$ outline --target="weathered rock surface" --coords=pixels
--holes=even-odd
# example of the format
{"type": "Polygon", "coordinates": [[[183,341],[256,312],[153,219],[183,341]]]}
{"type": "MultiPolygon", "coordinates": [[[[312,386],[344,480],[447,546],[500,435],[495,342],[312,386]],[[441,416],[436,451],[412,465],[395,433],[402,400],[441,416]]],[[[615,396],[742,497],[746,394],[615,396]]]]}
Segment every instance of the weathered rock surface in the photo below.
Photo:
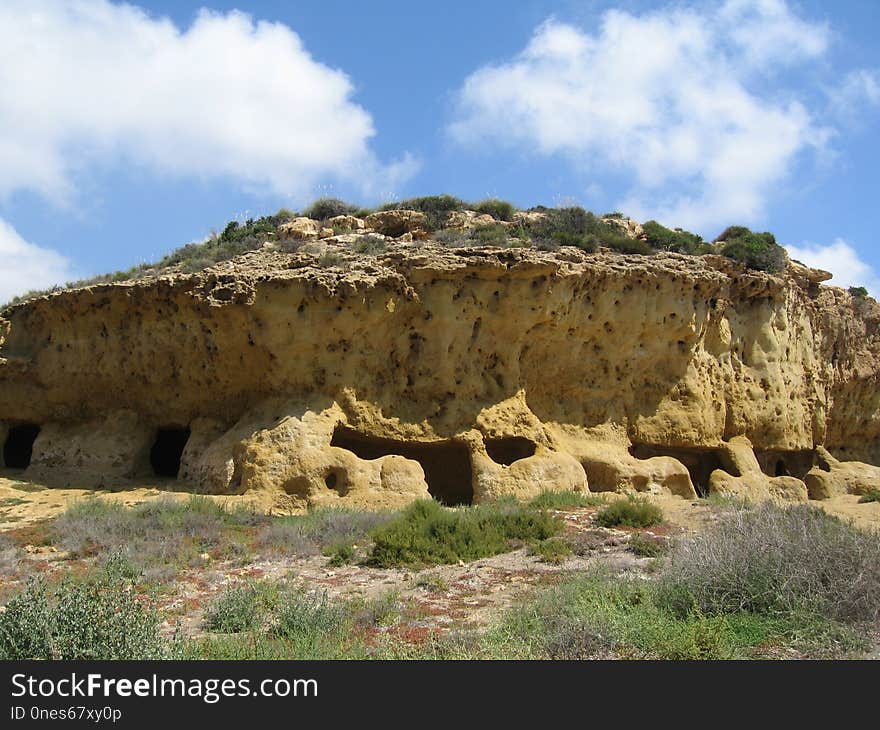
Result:
{"type": "Polygon", "coordinates": [[[305,217],[298,217],[287,223],[281,225],[278,229],[278,233],[282,239],[303,240],[312,240],[318,238],[322,231],[321,223],[305,217]]]}
{"type": "Polygon", "coordinates": [[[738,436],[731,439],[720,448],[718,454],[723,468],[712,471],[709,482],[709,492],[730,495],[753,501],[761,501],[771,499],[779,501],[807,501],[808,491],[804,481],[790,475],[768,476],[763,472],[754,452],[752,443],[745,436],[738,436]]]}
{"type": "Polygon", "coordinates": [[[399,210],[389,210],[371,214],[364,220],[367,227],[381,234],[391,237],[396,238],[408,233],[416,237],[425,238],[427,234],[425,227],[427,219],[425,214],[419,211],[399,210]]]}
{"type": "Polygon", "coordinates": [[[880,468],[872,465],[854,461],[850,462],[842,462],[833,457],[825,448],[817,447],[817,464],[805,475],[804,480],[811,499],[826,499],[845,494],[865,495],[872,490],[880,488],[880,468]]]}
{"type": "MultiPolygon", "coordinates": [[[[718,256],[588,254],[567,246],[553,253],[522,249],[458,248],[388,241],[386,250],[374,256],[353,252],[344,235],[287,252],[262,249],[196,274],[97,286],[50,295],[8,308],[0,320],[0,435],[8,444],[21,424],[39,425],[27,474],[50,483],[70,485],[138,478],[177,458],[180,479],[195,489],[217,493],[267,492],[282,509],[334,503],[391,507],[431,494],[451,503],[532,496],[545,489],[664,491],[690,498],[711,489],[757,498],[800,499],[861,490],[880,473],[871,463],[880,463],[880,306],[829,286],[800,266],[779,277],[746,270],[718,256]]],[[[425,219],[389,211],[369,217],[364,226],[389,235],[420,232],[425,219]]],[[[322,227],[295,221],[279,235],[317,240],[322,227]]]]}

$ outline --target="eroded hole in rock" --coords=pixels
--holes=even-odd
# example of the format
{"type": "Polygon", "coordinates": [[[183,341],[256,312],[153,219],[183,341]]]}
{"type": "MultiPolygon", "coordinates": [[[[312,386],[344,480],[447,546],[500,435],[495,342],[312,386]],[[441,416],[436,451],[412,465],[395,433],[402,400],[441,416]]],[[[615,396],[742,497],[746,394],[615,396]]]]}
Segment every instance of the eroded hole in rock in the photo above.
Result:
{"type": "Polygon", "coordinates": [[[33,424],[21,424],[10,428],[3,449],[3,459],[5,467],[13,469],[25,469],[30,465],[34,443],[40,432],[40,427],[33,424]]]}
{"type": "Polygon", "coordinates": [[[331,469],[325,476],[324,481],[327,488],[337,492],[341,496],[345,496],[348,492],[348,481],[346,473],[340,469],[331,469]]]}
{"type": "Polygon", "coordinates": [[[176,478],[179,474],[182,455],[191,434],[190,428],[159,428],[150,453],[150,462],[155,476],[176,478]]]}
{"type": "Polygon", "coordinates": [[[792,476],[803,479],[810,470],[816,463],[817,459],[816,454],[811,450],[784,451],[780,450],[760,450],[756,449],[755,454],[763,473],[768,476],[792,476]]]}
{"type": "Polygon", "coordinates": [[[334,431],[331,446],[346,449],[362,459],[372,460],[391,455],[397,455],[419,462],[423,469],[430,494],[444,505],[470,505],[473,500],[473,491],[470,453],[466,445],[451,441],[432,443],[407,442],[364,435],[340,424],[334,431]]]}
{"type": "Polygon", "coordinates": [[[630,454],[639,459],[646,459],[661,456],[673,457],[682,463],[687,469],[695,489],[700,496],[707,496],[709,492],[709,479],[712,472],[717,469],[725,469],[716,449],[695,447],[691,448],[679,447],[680,448],[640,444],[634,444],[630,449],[630,454]]]}
{"type": "Polygon", "coordinates": [[[500,464],[509,466],[516,461],[533,456],[536,450],[536,444],[529,439],[522,437],[505,437],[501,438],[485,439],[485,446],[488,454],[493,461],[500,464]]]}

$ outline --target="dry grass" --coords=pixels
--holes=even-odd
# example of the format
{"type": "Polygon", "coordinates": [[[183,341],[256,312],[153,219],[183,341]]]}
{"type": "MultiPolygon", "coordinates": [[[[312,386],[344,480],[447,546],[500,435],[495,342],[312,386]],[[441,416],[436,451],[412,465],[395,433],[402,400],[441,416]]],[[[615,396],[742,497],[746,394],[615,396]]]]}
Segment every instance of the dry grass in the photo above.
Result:
{"type": "Polygon", "coordinates": [[[770,614],[809,612],[842,621],[872,621],[880,618],[880,541],[877,534],[861,530],[806,504],[781,507],[768,504],[750,509],[733,509],[727,512],[720,523],[702,534],[679,543],[672,552],[662,580],[664,593],[679,611],[689,611],[695,606],[707,614],[742,611],[770,614]]]}

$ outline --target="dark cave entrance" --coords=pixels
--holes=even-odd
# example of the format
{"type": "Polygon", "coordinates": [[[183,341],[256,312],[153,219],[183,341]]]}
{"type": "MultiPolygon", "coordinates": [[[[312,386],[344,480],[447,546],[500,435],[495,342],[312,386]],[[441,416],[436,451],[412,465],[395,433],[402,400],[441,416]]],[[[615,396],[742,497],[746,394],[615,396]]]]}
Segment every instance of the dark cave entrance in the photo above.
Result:
{"type": "Polygon", "coordinates": [[[331,446],[345,449],[366,460],[372,460],[391,455],[397,455],[419,462],[424,472],[429,491],[433,498],[448,506],[469,505],[473,503],[473,489],[470,453],[466,445],[451,441],[432,443],[407,442],[364,435],[340,424],[334,431],[331,446]]]}
{"type": "Polygon", "coordinates": [[[150,454],[150,461],[153,472],[156,476],[176,478],[179,474],[183,452],[192,432],[189,428],[160,428],[157,432],[150,454]]]}
{"type": "Polygon", "coordinates": [[[26,469],[30,465],[34,443],[41,430],[39,426],[34,424],[21,424],[10,428],[3,449],[3,462],[6,467],[12,469],[26,469]]]}
{"type": "Polygon", "coordinates": [[[668,447],[640,444],[634,444],[630,449],[631,455],[639,459],[646,459],[659,456],[665,456],[672,457],[680,461],[688,470],[691,480],[698,495],[705,498],[709,493],[709,479],[712,472],[717,469],[725,469],[717,450],[709,448],[689,447],[668,447]]]}
{"type": "Polygon", "coordinates": [[[795,450],[791,451],[775,450],[763,450],[755,449],[755,455],[764,474],[768,476],[794,476],[802,480],[817,462],[817,456],[813,450],[795,450]]]}
{"type": "Polygon", "coordinates": [[[496,463],[509,466],[516,461],[533,456],[536,450],[535,442],[523,437],[504,437],[500,438],[485,439],[485,447],[490,458],[496,463]]]}

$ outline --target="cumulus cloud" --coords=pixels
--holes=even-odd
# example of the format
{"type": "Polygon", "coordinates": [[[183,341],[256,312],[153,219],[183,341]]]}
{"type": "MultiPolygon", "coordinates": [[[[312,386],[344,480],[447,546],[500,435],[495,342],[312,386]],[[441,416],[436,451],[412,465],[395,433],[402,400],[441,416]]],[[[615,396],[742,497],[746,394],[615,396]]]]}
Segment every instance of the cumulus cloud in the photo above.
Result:
{"type": "Polygon", "coordinates": [[[29,290],[47,288],[76,278],[76,274],[70,261],[58,253],[29,243],[23,239],[11,225],[0,219],[0,258],[3,262],[0,272],[0,304],[8,301],[12,298],[29,290]]]}
{"type": "Polygon", "coordinates": [[[384,192],[415,170],[410,157],[388,165],[378,160],[369,145],[375,131],[371,115],[352,100],[354,89],[348,75],[314,60],[297,34],[283,23],[257,22],[242,12],[220,13],[202,10],[189,28],[182,29],[166,18],[151,17],[136,6],[112,4],[106,0],[4,0],[0,5],[0,195],[26,188],[58,202],[70,202],[77,174],[96,164],[135,164],[162,174],[232,180],[250,187],[293,196],[307,196],[318,182],[330,179],[360,183],[384,192]]]}
{"type": "Polygon", "coordinates": [[[732,222],[754,222],[762,217],[768,195],[787,176],[804,151],[823,148],[833,133],[801,102],[775,84],[778,68],[794,68],[823,56],[828,46],[829,28],[797,17],[783,0],[729,0],[721,5],[685,7],[677,6],[638,15],[616,10],[605,11],[596,29],[584,29],[552,19],[542,24],[522,52],[509,61],[481,68],[468,77],[459,91],[457,117],[449,128],[454,139],[463,144],[502,144],[540,154],[566,156],[584,171],[622,174],[630,180],[629,193],[618,207],[638,215],[703,230],[732,222]]]}
{"type": "Polygon", "coordinates": [[[860,258],[856,250],[844,240],[839,238],[829,245],[806,243],[800,246],[790,245],[785,246],[791,258],[796,259],[809,266],[832,272],[835,278],[829,283],[841,287],[864,286],[875,297],[880,297],[880,278],[871,266],[860,258]]]}

